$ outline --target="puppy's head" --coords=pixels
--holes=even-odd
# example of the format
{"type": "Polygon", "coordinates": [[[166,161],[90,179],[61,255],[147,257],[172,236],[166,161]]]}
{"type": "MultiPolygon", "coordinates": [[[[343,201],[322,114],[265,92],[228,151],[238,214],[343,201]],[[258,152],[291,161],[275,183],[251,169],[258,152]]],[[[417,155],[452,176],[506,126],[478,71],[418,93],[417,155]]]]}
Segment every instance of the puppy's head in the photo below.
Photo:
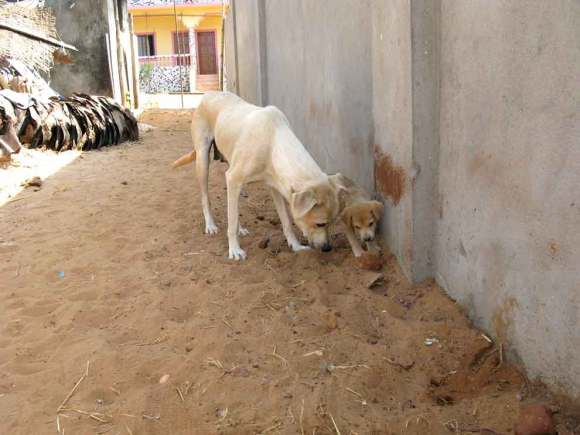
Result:
{"type": "Polygon", "coordinates": [[[364,201],[347,208],[343,212],[342,217],[345,224],[349,226],[361,242],[367,242],[375,240],[376,230],[383,211],[383,203],[376,201],[364,201]]]}
{"type": "Polygon", "coordinates": [[[293,193],[291,198],[290,205],[291,212],[295,222],[307,239],[310,246],[321,249],[322,251],[327,252],[331,250],[330,237],[330,227],[335,220],[339,212],[338,187],[330,177],[324,182],[310,187],[300,192],[293,193]]]}

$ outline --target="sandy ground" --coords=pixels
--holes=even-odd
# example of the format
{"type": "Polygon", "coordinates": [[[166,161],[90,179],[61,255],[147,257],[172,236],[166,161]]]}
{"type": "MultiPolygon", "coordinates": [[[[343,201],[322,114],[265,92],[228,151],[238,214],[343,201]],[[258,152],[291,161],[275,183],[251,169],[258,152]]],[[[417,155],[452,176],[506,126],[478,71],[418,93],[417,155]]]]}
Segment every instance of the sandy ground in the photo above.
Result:
{"type": "Polygon", "coordinates": [[[84,154],[46,180],[40,190],[0,207],[0,434],[57,434],[57,410],[78,381],[82,380],[60,413],[60,432],[66,434],[343,434],[390,434],[511,433],[520,405],[530,400],[528,384],[515,367],[501,362],[499,349],[471,326],[459,307],[431,282],[410,286],[389,256],[384,269],[384,283],[370,290],[366,285],[376,274],[358,269],[342,236],[336,239],[337,249],[327,255],[318,252],[292,253],[284,244],[274,208],[262,187],[250,186],[241,204],[241,220],[252,233],[241,240],[249,255],[247,262],[233,263],[226,258],[224,164],[212,164],[210,184],[220,235],[203,236],[199,199],[191,166],[172,172],[169,163],[190,149],[187,112],[146,112],[142,121],[159,126],[139,142],[84,154]],[[265,235],[272,235],[272,243],[263,250],[258,245],[265,235]]]}
{"type": "MultiPolygon", "coordinates": [[[[24,200],[24,196],[17,198],[15,197],[24,190],[26,181],[34,177],[38,177],[43,180],[51,176],[59,171],[80,156],[81,152],[74,150],[70,150],[65,152],[59,153],[48,151],[31,150],[23,148],[18,154],[13,155],[10,161],[4,161],[0,162],[0,206],[10,201],[17,201],[24,200]]],[[[34,192],[36,189],[29,189],[34,192]]]]}

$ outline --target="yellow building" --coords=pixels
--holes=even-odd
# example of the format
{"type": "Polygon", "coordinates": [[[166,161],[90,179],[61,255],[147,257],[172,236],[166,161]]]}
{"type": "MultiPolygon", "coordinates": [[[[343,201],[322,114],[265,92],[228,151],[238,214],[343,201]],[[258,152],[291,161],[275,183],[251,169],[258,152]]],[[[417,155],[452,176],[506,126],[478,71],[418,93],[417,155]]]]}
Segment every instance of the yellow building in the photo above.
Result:
{"type": "Polygon", "coordinates": [[[133,32],[137,38],[137,47],[139,62],[141,69],[140,80],[142,90],[147,93],[172,92],[184,91],[189,92],[219,89],[222,60],[223,16],[227,7],[222,0],[175,0],[175,6],[173,0],[129,0],[129,11],[132,20],[133,32]]]}

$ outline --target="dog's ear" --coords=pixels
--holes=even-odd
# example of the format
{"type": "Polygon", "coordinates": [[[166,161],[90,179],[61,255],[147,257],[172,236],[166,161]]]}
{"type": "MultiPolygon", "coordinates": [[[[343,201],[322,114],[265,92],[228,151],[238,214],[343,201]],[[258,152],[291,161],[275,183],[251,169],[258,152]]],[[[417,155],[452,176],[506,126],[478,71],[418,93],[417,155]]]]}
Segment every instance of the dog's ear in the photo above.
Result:
{"type": "Polygon", "coordinates": [[[379,221],[382,215],[384,207],[382,202],[376,201],[371,201],[371,212],[376,220],[377,221],[379,221]]]}
{"type": "Polygon", "coordinates": [[[312,189],[309,189],[301,192],[293,193],[291,199],[291,205],[294,217],[297,218],[301,218],[313,208],[317,203],[316,195],[312,189]]]}

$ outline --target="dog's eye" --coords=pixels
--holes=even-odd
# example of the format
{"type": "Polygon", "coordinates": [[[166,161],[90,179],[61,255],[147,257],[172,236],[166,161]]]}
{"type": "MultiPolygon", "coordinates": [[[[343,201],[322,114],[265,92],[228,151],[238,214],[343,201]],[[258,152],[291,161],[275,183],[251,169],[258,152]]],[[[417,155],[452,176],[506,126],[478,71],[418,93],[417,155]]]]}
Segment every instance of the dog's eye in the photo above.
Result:
{"type": "Polygon", "coordinates": [[[355,227],[358,231],[359,230],[361,229],[360,225],[355,225],[355,227]]]}
{"type": "Polygon", "coordinates": [[[317,223],[316,226],[320,228],[324,228],[327,224],[325,223],[317,223]]]}
{"type": "Polygon", "coordinates": [[[373,226],[375,223],[376,222],[373,221],[369,222],[369,226],[373,226]]]}

